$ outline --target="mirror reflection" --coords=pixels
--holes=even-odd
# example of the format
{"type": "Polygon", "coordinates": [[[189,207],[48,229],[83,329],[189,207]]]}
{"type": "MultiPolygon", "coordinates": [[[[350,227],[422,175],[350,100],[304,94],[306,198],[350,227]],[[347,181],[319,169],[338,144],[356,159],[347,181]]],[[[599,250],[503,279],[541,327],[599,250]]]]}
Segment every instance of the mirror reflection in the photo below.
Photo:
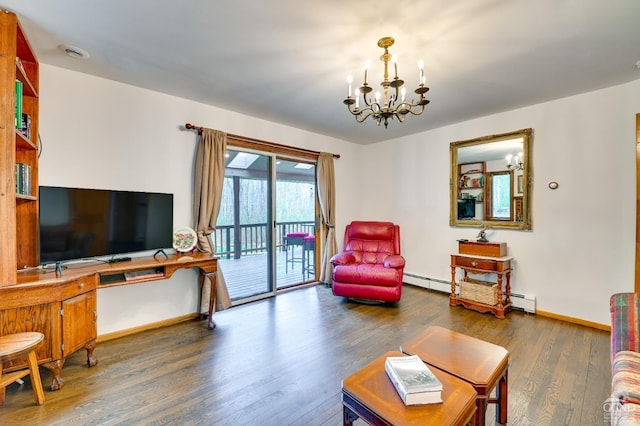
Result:
{"type": "Polygon", "coordinates": [[[530,205],[531,159],[531,143],[532,129],[523,129],[517,131],[450,143],[451,159],[451,194],[450,225],[455,226],[463,226],[478,227],[487,226],[495,228],[531,229],[530,205]]]}

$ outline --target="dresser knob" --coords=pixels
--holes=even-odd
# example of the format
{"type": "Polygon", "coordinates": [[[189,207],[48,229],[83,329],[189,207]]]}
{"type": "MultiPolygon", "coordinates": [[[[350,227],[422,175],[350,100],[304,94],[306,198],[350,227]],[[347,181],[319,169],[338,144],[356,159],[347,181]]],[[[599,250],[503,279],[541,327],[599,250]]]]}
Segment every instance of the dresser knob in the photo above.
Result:
{"type": "Polygon", "coordinates": [[[84,287],[84,283],[79,283],[78,287],[79,289],[83,289],[84,287]]]}
{"type": "Polygon", "coordinates": [[[471,263],[473,267],[475,267],[479,264],[475,261],[471,261],[473,262],[471,263]]]}

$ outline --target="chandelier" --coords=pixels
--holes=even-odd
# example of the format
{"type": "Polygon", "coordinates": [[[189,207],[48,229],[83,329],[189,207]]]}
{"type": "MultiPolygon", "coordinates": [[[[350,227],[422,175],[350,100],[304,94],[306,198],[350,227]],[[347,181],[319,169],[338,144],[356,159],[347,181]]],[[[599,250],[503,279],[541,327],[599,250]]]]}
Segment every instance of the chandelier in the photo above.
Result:
{"type": "Polygon", "coordinates": [[[511,154],[506,155],[505,159],[506,161],[506,166],[508,170],[513,171],[518,171],[523,170],[524,161],[524,157],[523,153],[519,153],[519,154],[514,156],[511,154]]]}
{"type": "Polygon", "coordinates": [[[422,60],[418,61],[419,77],[419,87],[413,92],[420,96],[415,103],[412,98],[409,102],[406,98],[406,91],[403,80],[399,79],[397,69],[397,57],[388,53],[388,48],[394,44],[394,39],[390,37],[383,37],[376,44],[385,51],[379,58],[384,64],[384,79],[380,84],[383,92],[377,91],[374,97],[369,96],[373,89],[367,82],[367,77],[369,62],[365,62],[364,81],[362,86],[356,89],[354,96],[352,98],[352,76],[347,77],[348,87],[348,97],[342,102],[347,106],[350,113],[354,115],[357,122],[361,123],[371,116],[379,124],[384,123],[384,127],[387,128],[389,119],[396,118],[399,122],[403,122],[407,114],[418,115],[422,114],[426,105],[430,102],[423,95],[430,89],[424,85],[424,64],[422,60]],[[389,80],[389,62],[393,62],[394,70],[394,78],[389,80]],[[360,98],[362,94],[363,108],[360,108],[360,98]]]}

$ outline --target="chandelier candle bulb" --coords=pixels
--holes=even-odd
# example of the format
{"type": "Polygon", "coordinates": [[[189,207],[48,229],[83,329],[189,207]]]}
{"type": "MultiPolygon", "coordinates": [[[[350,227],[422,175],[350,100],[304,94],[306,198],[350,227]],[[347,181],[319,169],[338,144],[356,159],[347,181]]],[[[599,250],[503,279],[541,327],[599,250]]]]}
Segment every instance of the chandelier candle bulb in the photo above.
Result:
{"type": "Polygon", "coordinates": [[[350,75],[347,76],[348,88],[348,97],[351,97],[352,91],[352,85],[351,87],[352,80],[352,76],[350,75]]]}
{"type": "Polygon", "coordinates": [[[364,85],[367,85],[367,76],[368,70],[370,63],[368,60],[366,62],[365,60],[364,71],[364,85]]]}

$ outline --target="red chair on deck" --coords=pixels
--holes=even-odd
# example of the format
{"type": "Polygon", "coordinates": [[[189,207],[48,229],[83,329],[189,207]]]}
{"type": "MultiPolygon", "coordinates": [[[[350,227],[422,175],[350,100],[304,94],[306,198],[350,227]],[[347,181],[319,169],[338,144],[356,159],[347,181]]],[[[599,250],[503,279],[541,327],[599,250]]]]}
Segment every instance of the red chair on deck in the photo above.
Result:
{"type": "Polygon", "coordinates": [[[344,238],[344,250],[332,257],[330,261],[333,266],[332,290],[334,295],[355,299],[362,299],[386,302],[397,302],[401,298],[403,274],[405,260],[400,254],[400,233],[399,226],[389,222],[354,221],[346,227],[344,238]]]}

